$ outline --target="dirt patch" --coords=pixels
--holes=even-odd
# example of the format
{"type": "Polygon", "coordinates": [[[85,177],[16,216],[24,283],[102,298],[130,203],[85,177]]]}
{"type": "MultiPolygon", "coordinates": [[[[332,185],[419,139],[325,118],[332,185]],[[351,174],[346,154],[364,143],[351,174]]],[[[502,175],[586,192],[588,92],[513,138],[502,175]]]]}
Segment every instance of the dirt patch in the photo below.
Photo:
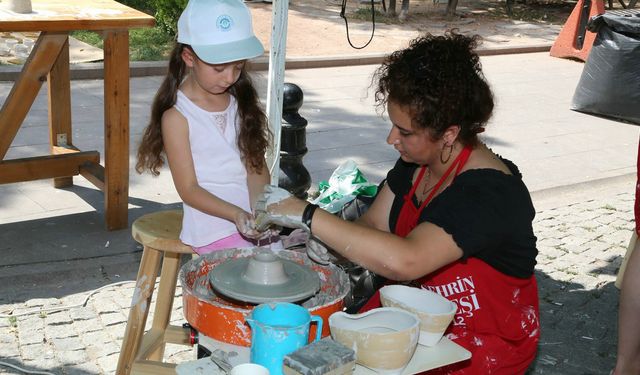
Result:
{"type": "MultiPolygon", "coordinates": [[[[354,49],[349,45],[344,22],[339,16],[341,2],[334,0],[294,0],[290,2],[288,16],[287,57],[343,55],[347,54],[354,55],[389,52],[406,46],[409,40],[425,32],[440,34],[448,29],[457,28],[461,33],[481,35],[485,40],[484,47],[513,47],[529,45],[552,44],[575,5],[575,2],[518,3],[514,4],[512,16],[507,15],[505,1],[459,0],[456,16],[449,20],[445,17],[446,3],[441,0],[411,0],[408,18],[403,22],[377,14],[374,38],[365,49],[354,49]]],[[[348,5],[346,14],[349,21],[349,35],[353,45],[362,46],[369,40],[372,30],[370,3],[361,3],[351,0],[348,5]]],[[[248,2],[254,18],[254,25],[256,33],[267,48],[270,44],[272,7],[270,3],[248,2]]],[[[382,12],[382,6],[378,2],[376,9],[382,12]]],[[[397,12],[401,11],[398,3],[397,12]]]]}

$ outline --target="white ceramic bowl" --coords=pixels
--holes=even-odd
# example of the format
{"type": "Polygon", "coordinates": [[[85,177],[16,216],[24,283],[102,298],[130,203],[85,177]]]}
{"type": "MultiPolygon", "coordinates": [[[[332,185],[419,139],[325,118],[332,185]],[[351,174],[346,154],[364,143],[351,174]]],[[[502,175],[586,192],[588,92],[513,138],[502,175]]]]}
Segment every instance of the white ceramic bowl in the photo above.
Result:
{"type": "Polygon", "coordinates": [[[329,317],[329,324],[332,338],[336,341],[355,351],[357,363],[383,374],[400,374],[410,361],[416,349],[419,335],[420,323],[417,316],[403,309],[384,307],[371,310],[361,314],[348,314],[344,312],[336,312],[329,317]]]}
{"type": "Polygon", "coordinates": [[[381,288],[380,293],[381,301],[383,306],[400,308],[411,312],[417,315],[420,320],[420,333],[419,344],[427,346],[433,346],[438,343],[455,315],[457,308],[456,304],[450,301],[436,293],[424,289],[400,285],[389,285],[381,288]]]}

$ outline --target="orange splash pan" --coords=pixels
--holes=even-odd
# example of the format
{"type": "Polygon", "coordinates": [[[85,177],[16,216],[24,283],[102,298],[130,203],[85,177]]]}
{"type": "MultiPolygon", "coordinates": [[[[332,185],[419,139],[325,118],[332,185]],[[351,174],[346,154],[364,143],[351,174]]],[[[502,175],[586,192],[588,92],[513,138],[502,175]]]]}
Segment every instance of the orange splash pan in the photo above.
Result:
{"type": "MultiPolygon", "coordinates": [[[[181,269],[180,279],[182,287],[183,309],[185,318],[194,329],[203,334],[214,339],[231,344],[243,346],[250,346],[251,340],[251,330],[244,320],[256,305],[246,303],[229,299],[216,293],[210,284],[208,276],[210,270],[226,260],[242,257],[248,257],[254,255],[254,249],[228,249],[204,255],[187,262],[181,269]]],[[[276,254],[281,257],[312,268],[320,277],[321,283],[320,290],[315,295],[301,303],[313,315],[317,315],[323,318],[322,337],[330,335],[328,319],[331,314],[342,310],[344,306],[344,299],[348,292],[350,287],[348,276],[344,271],[335,265],[321,266],[309,260],[305,253],[294,251],[282,250],[276,254]]],[[[316,326],[311,324],[310,338],[314,338],[316,326]]]]}

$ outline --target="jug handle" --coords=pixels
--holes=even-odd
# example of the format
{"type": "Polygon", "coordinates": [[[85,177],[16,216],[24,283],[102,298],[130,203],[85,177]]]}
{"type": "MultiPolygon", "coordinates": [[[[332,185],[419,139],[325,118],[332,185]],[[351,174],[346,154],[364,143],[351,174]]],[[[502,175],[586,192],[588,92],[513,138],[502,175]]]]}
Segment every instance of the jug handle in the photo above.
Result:
{"type": "Polygon", "coordinates": [[[317,324],[316,331],[316,336],[314,341],[318,341],[320,340],[322,335],[323,321],[322,317],[318,316],[311,316],[311,321],[317,322],[315,323],[317,324]]]}

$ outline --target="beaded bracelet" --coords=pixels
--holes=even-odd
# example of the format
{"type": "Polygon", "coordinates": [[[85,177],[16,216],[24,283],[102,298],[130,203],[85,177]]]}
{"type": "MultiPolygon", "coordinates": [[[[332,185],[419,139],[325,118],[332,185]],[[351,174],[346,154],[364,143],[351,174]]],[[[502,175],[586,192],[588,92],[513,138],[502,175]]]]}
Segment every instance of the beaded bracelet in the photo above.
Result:
{"type": "Polygon", "coordinates": [[[311,231],[311,227],[312,219],[316,209],[319,207],[318,205],[309,203],[305,208],[302,215],[302,221],[309,229],[309,231],[311,231]]]}

